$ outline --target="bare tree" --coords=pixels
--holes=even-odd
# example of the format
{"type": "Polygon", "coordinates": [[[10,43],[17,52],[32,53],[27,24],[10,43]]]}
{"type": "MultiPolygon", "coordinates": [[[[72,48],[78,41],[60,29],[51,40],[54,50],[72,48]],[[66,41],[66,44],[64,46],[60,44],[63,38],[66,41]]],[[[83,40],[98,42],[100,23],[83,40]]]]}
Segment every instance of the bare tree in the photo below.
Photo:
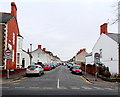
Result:
{"type": "Polygon", "coordinates": [[[119,22],[120,18],[120,1],[116,2],[112,7],[116,10],[114,10],[116,15],[116,17],[111,23],[111,25],[119,22]]]}

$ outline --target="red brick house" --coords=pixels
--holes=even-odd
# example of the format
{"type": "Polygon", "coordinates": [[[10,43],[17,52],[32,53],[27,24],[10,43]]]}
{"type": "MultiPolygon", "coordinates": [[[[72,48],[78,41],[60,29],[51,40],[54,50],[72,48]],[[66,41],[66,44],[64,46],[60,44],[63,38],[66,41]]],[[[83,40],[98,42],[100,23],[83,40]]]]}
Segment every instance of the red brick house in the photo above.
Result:
{"type": "Polygon", "coordinates": [[[15,69],[16,67],[16,57],[17,53],[16,55],[17,45],[17,36],[20,32],[19,33],[19,29],[17,21],[17,8],[15,3],[13,2],[11,2],[11,13],[8,13],[0,12],[0,25],[5,25],[6,29],[5,27],[5,30],[1,30],[3,34],[2,34],[3,36],[1,37],[2,41],[2,45],[1,45],[3,49],[1,56],[2,54],[2,64],[3,68],[1,69],[15,69]],[[3,50],[4,51],[8,48],[12,50],[12,58],[11,60],[10,58],[8,63],[8,59],[4,59],[4,54],[3,50]]]}

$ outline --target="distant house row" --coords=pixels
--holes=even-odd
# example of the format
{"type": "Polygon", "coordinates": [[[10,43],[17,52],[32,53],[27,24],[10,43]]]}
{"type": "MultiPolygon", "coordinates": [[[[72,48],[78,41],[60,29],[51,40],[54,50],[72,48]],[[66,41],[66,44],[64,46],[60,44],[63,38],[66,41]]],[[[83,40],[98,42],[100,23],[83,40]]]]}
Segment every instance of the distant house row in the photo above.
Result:
{"type": "Polygon", "coordinates": [[[0,30],[1,28],[0,33],[0,69],[10,69],[21,68],[25,68],[33,62],[51,63],[60,62],[60,59],[56,56],[54,56],[52,52],[48,51],[45,50],[45,48],[43,49],[42,50],[40,45],[37,46],[39,47],[35,50],[30,52],[28,51],[23,50],[23,38],[24,40],[23,36],[21,36],[19,29],[19,28],[17,20],[17,7],[15,3],[13,1],[11,4],[11,13],[0,12],[0,30]],[[9,50],[8,54],[6,54],[6,51],[7,51],[9,50]],[[5,56],[6,55],[6,58],[5,56]],[[10,55],[12,56],[9,56],[10,55]]]}
{"type": "Polygon", "coordinates": [[[38,63],[39,62],[51,64],[49,63],[57,63],[61,62],[60,58],[56,56],[54,56],[52,52],[48,51],[46,51],[46,48],[43,48],[43,50],[41,45],[38,45],[38,48],[33,51],[30,51],[30,53],[32,57],[32,62],[38,63]]]}

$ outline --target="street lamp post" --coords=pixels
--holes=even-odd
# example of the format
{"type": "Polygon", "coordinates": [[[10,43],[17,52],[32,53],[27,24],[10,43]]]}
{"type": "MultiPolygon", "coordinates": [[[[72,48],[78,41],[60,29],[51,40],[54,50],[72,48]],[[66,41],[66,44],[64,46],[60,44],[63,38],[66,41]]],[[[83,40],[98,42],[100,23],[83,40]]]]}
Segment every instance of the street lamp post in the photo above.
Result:
{"type": "Polygon", "coordinates": [[[85,60],[85,77],[86,75],[86,58],[85,60]]]}

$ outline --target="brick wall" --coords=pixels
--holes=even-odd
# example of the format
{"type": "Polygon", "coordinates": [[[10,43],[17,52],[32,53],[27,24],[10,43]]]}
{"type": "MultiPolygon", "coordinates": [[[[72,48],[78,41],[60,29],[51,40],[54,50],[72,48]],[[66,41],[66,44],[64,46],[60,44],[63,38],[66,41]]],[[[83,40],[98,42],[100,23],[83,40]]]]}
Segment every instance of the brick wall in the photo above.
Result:
{"type": "MultiPolygon", "coordinates": [[[[96,71],[99,72],[100,68],[101,67],[97,67],[97,68],[93,66],[90,66],[86,65],[86,72],[87,72],[94,75],[96,72],[96,71]]],[[[85,65],[82,65],[82,70],[85,71],[85,65]]]]}
{"type": "MultiPolygon", "coordinates": [[[[13,70],[15,71],[10,71],[10,75],[17,74],[23,72],[27,71],[26,70],[26,68],[19,68],[21,69],[16,68],[16,69],[13,70]]],[[[7,70],[5,69],[1,70],[0,71],[0,77],[4,77],[7,76],[7,70]]]]}

